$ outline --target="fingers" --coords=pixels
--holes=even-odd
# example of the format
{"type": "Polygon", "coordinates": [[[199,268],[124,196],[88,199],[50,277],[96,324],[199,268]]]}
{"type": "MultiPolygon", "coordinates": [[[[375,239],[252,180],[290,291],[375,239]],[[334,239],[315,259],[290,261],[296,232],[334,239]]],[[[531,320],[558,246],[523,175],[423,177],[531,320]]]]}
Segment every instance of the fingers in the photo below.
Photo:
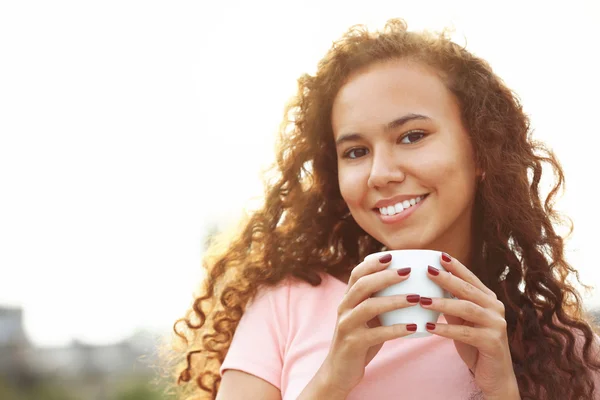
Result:
{"type": "Polygon", "coordinates": [[[369,298],[361,303],[355,308],[339,317],[338,328],[341,333],[349,333],[353,331],[358,327],[363,326],[369,321],[375,318],[380,314],[394,310],[411,307],[419,304],[420,295],[411,294],[409,295],[387,296],[369,298]]]}
{"type": "Polygon", "coordinates": [[[362,277],[383,270],[389,266],[392,258],[391,254],[386,254],[379,257],[368,257],[361,263],[356,266],[352,271],[348,282],[348,286],[346,292],[347,293],[356,282],[362,277]]]}
{"type": "Polygon", "coordinates": [[[428,323],[426,327],[428,331],[434,334],[461,342],[482,350],[493,352],[506,347],[507,323],[505,319],[505,308],[503,303],[497,299],[496,294],[488,288],[467,268],[455,259],[450,258],[447,254],[443,254],[441,264],[447,272],[428,267],[428,277],[441,287],[457,297],[452,299],[440,298],[429,299],[421,297],[421,307],[443,312],[449,324],[440,324],[428,323]]]}
{"type": "Polygon", "coordinates": [[[408,279],[410,272],[410,268],[406,268],[401,270],[386,270],[391,261],[391,256],[387,258],[383,258],[383,263],[380,259],[374,258],[369,258],[355,268],[352,272],[349,281],[346,295],[340,304],[340,308],[351,309],[372,296],[373,294],[390,286],[408,279]]]}
{"type": "Polygon", "coordinates": [[[419,304],[420,296],[416,294],[408,294],[410,295],[387,296],[369,298],[358,305],[352,312],[356,320],[363,321],[368,321],[383,313],[395,310],[414,306],[419,304]]]}
{"type": "Polygon", "coordinates": [[[478,326],[489,327],[497,329],[506,329],[506,321],[502,316],[497,313],[466,300],[458,300],[442,298],[436,298],[430,299],[422,297],[420,305],[424,308],[430,309],[441,312],[445,315],[449,315],[461,318],[466,321],[471,322],[478,326]]]}
{"type": "Polygon", "coordinates": [[[389,340],[407,336],[413,334],[417,328],[417,324],[396,324],[389,326],[382,326],[366,330],[361,339],[369,346],[374,346],[389,340]]]}
{"type": "Polygon", "coordinates": [[[376,257],[368,257],[353,269],[350,277],[346,294],[338,306],[338,314],[339,318],[338,329],[348,334],[360,327],[370,327],[369,322],[375,320],[377,316],[383,313],[397,309],[413,306],[418,304],[420,296],[416,294],[407,294],[396,296],[390,296],[372,297],[374,293],[407,279],[410,273],[410,267],[398,271],[393,269],[387,270],[391,262],[391,253],[376,257]]]}
{"type": "MultiPolygon", "coordinates": [[[[446,253],[442,253],[441,260],[441,264],[447,271],[472,285],[493,298],[497,298],[496,294],[490,289],[482,283],[480,279],[470,270],[461,263],[456,259],[451,257],[446,253]]],[[[451,293],[456,295],[456,293],[452,292],[451,293]]]]}
{"type": "Polygon", "coordinates": [[[481,350],[484,349],[487,351],[497,351],[505,347],[506,338],[504,332],[488,328],[478,328],[465,325],[439,324],[427,323],[426,328],[428,331],[436,335],[459,341],[466,344],[473,346],[481,350]]]}
{"type": "Polygon", "coordinates": [[[485,308],[491,308],[499,312],[501,302],[498,301],[495,295],[491,296],[488,292],[492,292],[484,286],[485,291],[471,282],[463,279],[464,273],[460,276],[453,273],[438,270],[432,267],[428,267],[428,274],[429,278],[441,287],[451,293],[459,299],[467,300],[485,308]]]}

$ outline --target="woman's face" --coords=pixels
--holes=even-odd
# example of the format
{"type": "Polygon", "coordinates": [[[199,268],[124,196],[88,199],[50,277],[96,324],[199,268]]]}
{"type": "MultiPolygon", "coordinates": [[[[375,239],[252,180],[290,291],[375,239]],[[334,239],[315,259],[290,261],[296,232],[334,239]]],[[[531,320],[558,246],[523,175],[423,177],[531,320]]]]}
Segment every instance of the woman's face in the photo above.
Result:
{"type": "Polygon", "coordinates": [[[461,121],[459,103],[432,69],[406,60],[395,60],[372,65],[354,74],[338,92],[333,104],[332,123],[337,154],[339,184],[342,196],[356,222],[369,234],[391,249],[422,248],[445,251],[451,254],[467,256],[470,250],[472,209],[478,173],[470,140],[461,121]]]}

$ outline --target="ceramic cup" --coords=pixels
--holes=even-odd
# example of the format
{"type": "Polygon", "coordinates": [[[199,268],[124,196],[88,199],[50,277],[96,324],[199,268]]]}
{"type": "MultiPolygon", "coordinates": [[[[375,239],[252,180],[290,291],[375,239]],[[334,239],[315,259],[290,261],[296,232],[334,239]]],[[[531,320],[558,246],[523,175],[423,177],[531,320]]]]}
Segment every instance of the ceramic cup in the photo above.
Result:
{"type": "MultiPolygon", "coordinates": [[[[421,296],[430,298],[441,297],[451,298],[450,294],[432,281],[427,275],[427,270],[430,265],[442,271],[446,270],[440,265],[441,252],[432,250],[389,250],[368,255],[365,259],[373,257],[379,258],[387,253],[392,255],[391,264],[386,268],[395,270],[407,267],[411,267],[411,274],[407,280],[390,286],[373,294],[374,297],[410,294],[417,294],[421,296]]],[[[433,335],[426,330],[426,322],[436,323],[440,315],[437,311],[423,308],[418,304],[409,307],[386,312],[379,315],[379,320],[382,326],[390,326],[396,324],[408,324],[413,323],[417,324],[417,331],[404,338],[414,338],[427,337],[433,335]]]]}

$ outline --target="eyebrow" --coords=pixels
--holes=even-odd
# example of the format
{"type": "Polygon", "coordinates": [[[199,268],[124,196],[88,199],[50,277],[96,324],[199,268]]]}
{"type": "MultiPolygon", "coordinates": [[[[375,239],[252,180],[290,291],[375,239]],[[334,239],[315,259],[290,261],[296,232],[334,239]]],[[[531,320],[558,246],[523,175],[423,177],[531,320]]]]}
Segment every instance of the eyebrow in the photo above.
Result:
{"type": "MultiPolygon", "coordinates": [[[[431,120],[430,118],[424,115],[418,114],[410,113],[394,120],[386,125],[387,126],[383,129],[387,132],[396,129],[413,120],[431,120]]],[[[360,140],[364,136],[359,133],[349,133],[347,134],[342,134],[336,141],[336,147],[339,147],[343,142],[360,140]]]]}

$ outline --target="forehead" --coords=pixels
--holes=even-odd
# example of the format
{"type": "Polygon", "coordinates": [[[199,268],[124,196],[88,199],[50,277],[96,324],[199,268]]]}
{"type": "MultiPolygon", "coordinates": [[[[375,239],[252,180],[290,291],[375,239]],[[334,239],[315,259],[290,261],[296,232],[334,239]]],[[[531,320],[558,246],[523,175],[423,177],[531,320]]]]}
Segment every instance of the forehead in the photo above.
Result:
{"type": "Polygon", "coordinates": [[[418,63],[404,60],[394,60],[372,65],[351,75],[345,84],[341,87],[334,100],[332,112],[332,127],[336,137],[341,130],[348,129],[354,130],[371,128],[375,125],[382,126],[405,114],[413,113],[425,115],[433,119],[441,119],[455,116],[459,111],[458,104],[435,70],[418,63]]]}

